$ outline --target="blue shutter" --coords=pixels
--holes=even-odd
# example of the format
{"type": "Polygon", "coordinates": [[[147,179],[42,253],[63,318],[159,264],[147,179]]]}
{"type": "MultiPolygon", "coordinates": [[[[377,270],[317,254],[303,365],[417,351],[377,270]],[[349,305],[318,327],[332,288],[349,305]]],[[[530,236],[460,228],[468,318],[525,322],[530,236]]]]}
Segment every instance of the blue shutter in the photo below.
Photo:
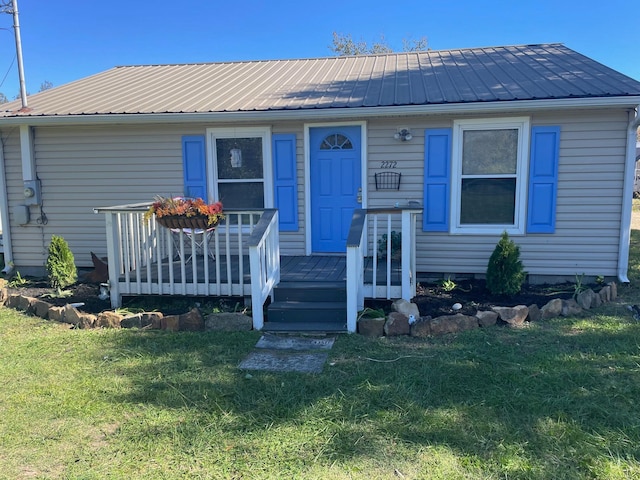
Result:
{"type": "Polygon", "coordinates": [[[537,127],[532,127],[531,144],[527,217],[527,233],[553,233],[555,230],[559,148],[560,132],[560,127],[553,126],[537,127]]]}
{"type": "Polygon", "coordinates": [[[298,196],[296,162],[296,134],[274,134],[272,137],[272,151],[273,157],[275,205],[279,212],[279,227],[280,231],[298,231],[298,196]]]}
{"type": "Polygon", "coordinates": [[[427,129],[425,133],[424,193],[423,230],[435,232],[449,232],[450,205],[451,158],[451,129],[427,129]]]}
{"type": "Polygon", "coordinates": [[[206,167],[205,144],[205,137],[201,135],[196,136],[182,136],[182,143],[183,166],[184,194],[185,197],[199,197],[208,202],[207,190],[206,167]]]}

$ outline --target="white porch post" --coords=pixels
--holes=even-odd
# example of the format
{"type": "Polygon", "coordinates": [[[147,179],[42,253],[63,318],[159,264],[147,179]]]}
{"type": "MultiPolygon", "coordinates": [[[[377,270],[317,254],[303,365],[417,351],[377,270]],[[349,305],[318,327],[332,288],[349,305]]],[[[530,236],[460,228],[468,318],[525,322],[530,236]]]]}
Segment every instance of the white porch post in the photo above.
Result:
{"type": "Polygon", "coordinates": [[[357,326],[358,298],[359,294],[358,275],[358,246],[348,246],[346,259],[347,267],[347,331],[350,333],[355,333],[357,326]]]}
{"type": "Polygon", "coordinates": [[[119,285],[119,276],[120,248],[119,229],[117,223],[117,213],[109,212],[105,212],[105,216],[107,237],[107,253],[108,261],[109,283],[111,306],[115,309],[121,307],[121,297],[119,285]]]}
{"type": "Polygon", "coordinates": [[[401,229],[402,233],[401,242],[401,295],[404,300],[410,301],[413,296],[411,287],[412,263],[411,259],[412,255],[412,245],[415,240],[413,237],[411,217],[412,219],[412,212],[409,210],[403,210],[401,218],[401,229]]]}

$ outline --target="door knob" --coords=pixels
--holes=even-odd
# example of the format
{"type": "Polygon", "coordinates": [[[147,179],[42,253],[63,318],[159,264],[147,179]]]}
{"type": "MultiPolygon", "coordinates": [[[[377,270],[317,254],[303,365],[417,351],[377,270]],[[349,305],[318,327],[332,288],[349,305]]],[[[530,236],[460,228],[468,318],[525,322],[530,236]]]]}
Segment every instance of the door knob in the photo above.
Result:
{"type": "Polygon", "coordinates": [[[362,203],[362,189],[361,186],[358,190],[357,197],[357,203],[363,204],[362,203]]]}

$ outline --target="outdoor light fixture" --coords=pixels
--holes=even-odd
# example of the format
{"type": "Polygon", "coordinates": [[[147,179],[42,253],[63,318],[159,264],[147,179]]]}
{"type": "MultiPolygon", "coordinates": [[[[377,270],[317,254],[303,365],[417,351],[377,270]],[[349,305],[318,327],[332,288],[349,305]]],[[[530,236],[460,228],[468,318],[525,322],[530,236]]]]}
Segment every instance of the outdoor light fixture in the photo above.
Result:
{"type": "Polygon", "coordinates": [[[404,142],[409,141],[412,139],[412,135],[410,130],[405,128],[400,130],[399,130],[395,133],[394,138],[397,140],[404,142]]]}
{"type": "Polygon", "coordinates": [[[230,150],[230,157],[231,165],[233,168],[237,168],[242,167],[242,153],[240,148],[234,148],[230,150]]]}

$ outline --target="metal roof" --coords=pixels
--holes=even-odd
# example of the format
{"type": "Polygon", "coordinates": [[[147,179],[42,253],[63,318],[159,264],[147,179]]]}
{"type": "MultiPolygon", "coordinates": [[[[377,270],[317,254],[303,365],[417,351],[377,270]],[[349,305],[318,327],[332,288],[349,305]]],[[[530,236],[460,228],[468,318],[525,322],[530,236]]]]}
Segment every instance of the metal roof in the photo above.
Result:
{"type": "Polygon", "coordinates": [[[28,111],[20,111],[20,101],[0,105],[0,117],[223,112],[247,112],[399,106],[463,104],[467,103],[553,99],[640,96],[640,82],[611,69],[560,44],[510,46],[307,59],[116,67],[98,74],[30,96],[28,111]]]}

